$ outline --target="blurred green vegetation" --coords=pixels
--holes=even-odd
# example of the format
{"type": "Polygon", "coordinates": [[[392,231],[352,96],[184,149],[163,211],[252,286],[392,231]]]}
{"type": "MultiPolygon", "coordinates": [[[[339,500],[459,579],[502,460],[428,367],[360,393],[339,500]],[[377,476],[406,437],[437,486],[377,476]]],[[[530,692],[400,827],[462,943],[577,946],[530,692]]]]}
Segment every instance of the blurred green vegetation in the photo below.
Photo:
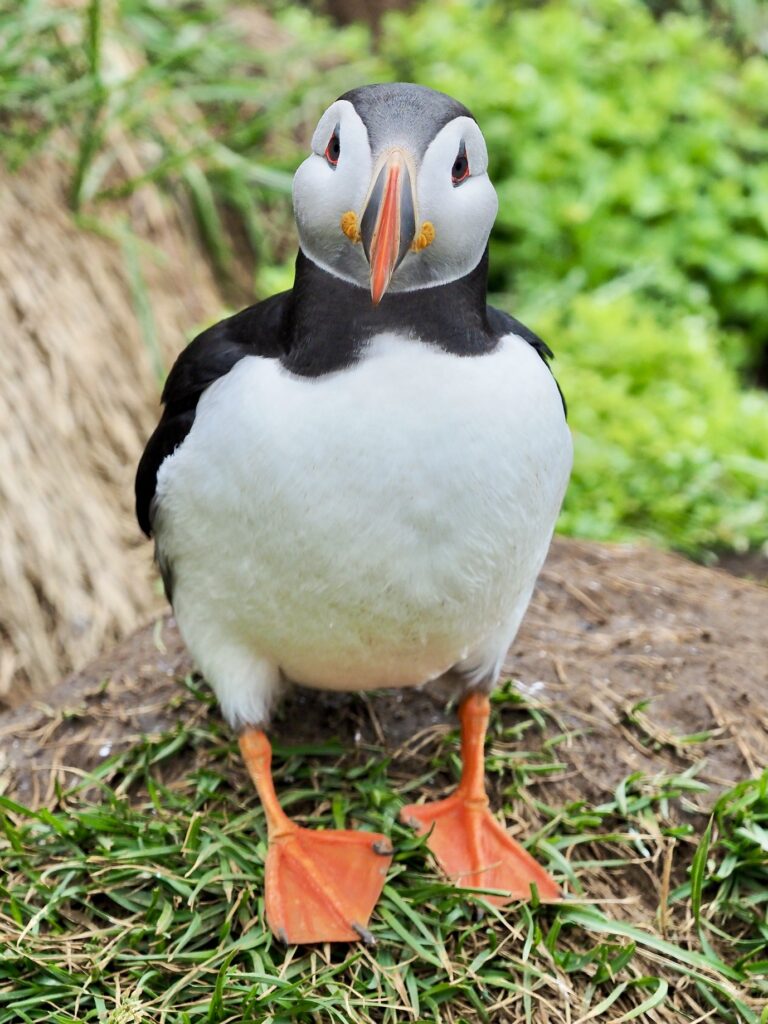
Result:
{"type": "Polygon", "coordinates": [[[116,199],[149,181],[190,199],[204,240],[222,275],[232,270],[232,223],[241,224],[257,263],[256,288],[261,295],[289,283],[293,239],[288,202],[290,173],[303,156],[314,119],[340,91],[366,81],[404,78],[445,90],[469,105],[486,133],[501,209],[492,241],[492,299],[540,331],[556,352],[555,370],[567,396],[576,443],[576,465],[560,528],[577,535],[616,540],[641,535],[701,556],[719,548],[742,550],[768,539],[768,395],[748,387],[764,359],[768,333],[768,70],[757,33],[765,30],[757,3],[644,3],[640,0],[561,0],[513,9],[497,0],[447,0],[386,17],[374,43],[362,27],[341,29],[300,7],[275,8],[274,39],[254,44],[227,0],[207,0],[193,5],[146,0],[92,1],[85,13],[33,0],[0,4],[0,153],[15,166],[45,143],[65,154],[72,167],[71,201],[80,216],[104,225],[116,199]],[[117,157],[126,141],[141,155],[141,172],[129,176],[117,157]],[[64,123],[76,142],[69,150],[60,139],[64,123]]]}

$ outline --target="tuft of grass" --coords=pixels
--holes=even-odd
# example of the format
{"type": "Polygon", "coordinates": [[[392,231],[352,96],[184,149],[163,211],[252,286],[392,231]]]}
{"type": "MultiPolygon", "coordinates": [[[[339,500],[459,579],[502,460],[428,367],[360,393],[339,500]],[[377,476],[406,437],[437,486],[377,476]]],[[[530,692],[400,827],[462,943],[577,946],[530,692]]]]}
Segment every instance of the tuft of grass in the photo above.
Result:
{"type": "Polygon", "coordinates": [[[239,23],[228,0],[208,0],[203,4],[181,6],[148,0],[123,0],[118,4],[90,0],[85,9],[78,5],[53,6],[39,0],[0,3],[0,112],[4,125],[0,154],[15,167],[44,146],[60,144],[59,156],[69,157],[74,170],[70,195],[75,208],[90,202],[125,197],[151,181],[172,188],[189,167],[198,167],[221,197],[233,197],[235,185],[247,184],[285,191],[290,189],[290,175],[297,145],[292,136],[316,110],[320,55],[324,56],[324,88],[342,88],[351,78],[344,59],[365,48],[363,30],[334,32],[328,23],[314,19],[312,42],[300,37],[307,17],[286,15],[283,27],[271,24],[276,37],[256,48],[248,40],[248,23],[239,23]],[[269,134],[275,124],[280,124],[282,145],[269,134]],[[227,180],[233,192],[221,188],[227,180]]]}
{"type": "Polygon", "coordinates": [[[768,977],[768,889],[765,882],[768,869],[768,769],[760,777],[741,782],[718,799],[693,861],[690,880],[673,893],[672,899],[689,900],[702,946],[711,950],[713,944],[728,943],[740,971],[756,977],[768,977]]]}
{"type": "Polygon", "coordinates": [[[276,780],[287,810],[313,827],[351,826],[385,831],[393,837],[396,856],[372,925],[379,943],[374,950],[355,946],[283,947],[263,928],[264,818],[234,749],[213,714],[112,756],[46,808],[34,810],[0,797],[0,1022],[195,1024],[232,1021],[263,1022],[527,1021],[694,1021],[713,1011],[717,1020],[758,1023],[767,996],[765,904],[768,875],[764,847],[766,778],[738,785],[715,804],[711,837],[693,854],[705,817],[694,802],[707,790],[692,769],[651,779],[633,774],[603,803],[545,801],[546,788],[564,775],[558,749],[569,738],[542,711],[507,687],[498,693],[488,748],[488,781],[508,820],[534,830],[531,848],[561,879],[571,895],[561,906],[517,905],[499,913],[477,894],[457,889],[433,874],[424,843],[396,820],[404,791],[443,791],[455,766],[456,735],[441,733],[417,767],[406,752],[390,757],[365,744],[351,752],[336,741],[275,748],[276,780]],[[683,882],[671,890],[663,884],[670,849],[683,882]]]}
{"type": "Polygon", "coordinates": [[[235,271],[235,251],[260,264],[285,258],[287,239],[294,237],[289,200],[293,171],[304,155],[304,139],[328,99],[363,81],[382,77],[363,27],[340,29],[306,11],[290,8],[271,21],[263,12],[234,7],[230,0],[211,0],[198,4],[171,4],[150,0],[90,1],[85,5],[52,5],[42,0],[0,1],[0,159],[18,171],[29,158],[46,150],[67,167],[69,203],[82,225],[125,237],[130,231],[140,234],[143,216],[155,223],[164,206],[150,190],[193,213],[202,242],[219,274],[228,280],[235,271]],[[143,201],[128,208],[119,201],[141,196],[143,201]]]}

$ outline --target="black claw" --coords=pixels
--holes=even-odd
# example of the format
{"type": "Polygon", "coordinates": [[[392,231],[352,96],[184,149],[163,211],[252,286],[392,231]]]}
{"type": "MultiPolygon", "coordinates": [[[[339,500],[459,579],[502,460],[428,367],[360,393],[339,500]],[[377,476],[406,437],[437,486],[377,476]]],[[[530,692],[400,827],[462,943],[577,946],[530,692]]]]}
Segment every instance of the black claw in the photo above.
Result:
{"type": "Polygon", "coordinates": [[[278,940],[284,944],[290,944],[288,940],[287,935],[284,929],[280,928],[275,933],[278,940]]]}
{"type": "Polygon", "coordinates": [[[372,845],[373,852],[379,855],[388,856],[393,854],[393,847],[385,840],[377,840],[372,845]]]}
{"type": "Polygon", "coordinates": [[[358,934],[362,942],[367,946],[376,946],[376,938],[368,929],[352,921],[351,925],[352,929],[358,934]]]}

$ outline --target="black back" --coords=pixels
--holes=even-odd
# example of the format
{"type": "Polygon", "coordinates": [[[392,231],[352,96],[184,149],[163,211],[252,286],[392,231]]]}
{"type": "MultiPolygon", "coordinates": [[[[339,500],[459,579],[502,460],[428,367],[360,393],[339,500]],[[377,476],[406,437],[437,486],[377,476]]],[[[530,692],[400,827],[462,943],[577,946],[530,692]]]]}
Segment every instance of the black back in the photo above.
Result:
{"type": "Polygon", "coordinates": [[[415,342],[433,344],[459,356],[476,357],[492,351],[504,335],[514,332],[528,342],[546,363],[553,355],[545,343],[517,320],[486,304],[488,252],[470,274],[451,283],[404,293],[386,293],[378,306],[373,307],[368,290],[341,280],[318,267],[299,250],[294,287],[227,318],[200,334],[178,357],[168,377],[162,396],[164,411],[139,463],[136,479],[136,512],[140,527],[149,537],[152,526],[152,508],[159,465],[183,442],[192,427],[199,398],[208,386],[228,372],[239,360],[248,355],[280,359],[287,370],[301,376],[317,377],[348,368],[358,360],[367,342],[375,335],[388,330],[413,337],[415,342]]]}

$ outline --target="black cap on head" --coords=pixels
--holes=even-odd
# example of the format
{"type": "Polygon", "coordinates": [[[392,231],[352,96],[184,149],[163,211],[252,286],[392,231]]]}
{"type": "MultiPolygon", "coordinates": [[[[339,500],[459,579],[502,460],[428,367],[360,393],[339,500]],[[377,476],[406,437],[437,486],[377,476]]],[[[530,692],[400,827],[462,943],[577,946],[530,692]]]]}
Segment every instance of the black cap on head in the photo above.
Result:
{"type": "Polygon", "coordinates": [[[432,140],[445,125],[457,117],[464,116],[475,120],[471,112],[462,104],[448,95],[426,87],[410,83],[382,83],[355,88],[338,97],[351,103],[367,128],[370,145],[374,155],[384,144],[391,143],[395,132],[399,133],[403,142],[408,143],[415,156],[421,157],[432,140]]]}

